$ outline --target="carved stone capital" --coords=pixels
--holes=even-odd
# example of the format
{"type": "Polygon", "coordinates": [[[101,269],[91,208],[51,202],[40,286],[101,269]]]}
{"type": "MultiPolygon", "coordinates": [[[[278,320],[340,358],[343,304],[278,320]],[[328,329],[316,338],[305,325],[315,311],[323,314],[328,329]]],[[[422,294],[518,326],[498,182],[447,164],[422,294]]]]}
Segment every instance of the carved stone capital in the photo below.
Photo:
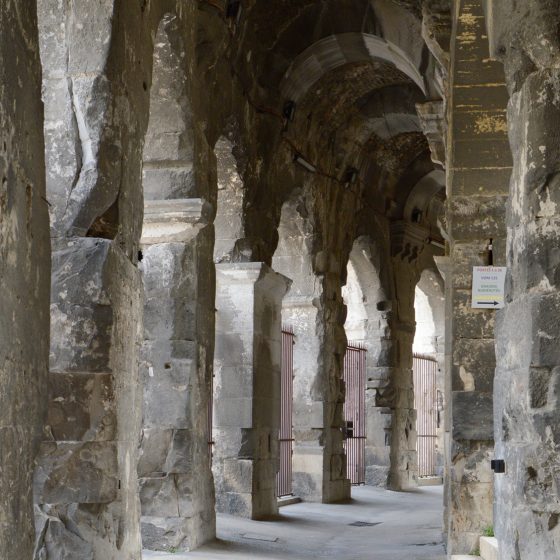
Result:
{"type": "Polygon", "coordinates": [[[210,223],[212,212],[212,207],[205,199],[195,198],[191,199],[146,200],[144,204],[144,218],[141,245],[150,245],[162,243],[183,242],[193,237],[201,228],[210,223]]]}
{"type": "Polygon", "coordinates": [[[401,221],[391,223],[391,256],[405,260],[411,263],[415,261],[425,248],[427,240],[429,236],[429,231],[425,228],[409,222],[401,221]]]}

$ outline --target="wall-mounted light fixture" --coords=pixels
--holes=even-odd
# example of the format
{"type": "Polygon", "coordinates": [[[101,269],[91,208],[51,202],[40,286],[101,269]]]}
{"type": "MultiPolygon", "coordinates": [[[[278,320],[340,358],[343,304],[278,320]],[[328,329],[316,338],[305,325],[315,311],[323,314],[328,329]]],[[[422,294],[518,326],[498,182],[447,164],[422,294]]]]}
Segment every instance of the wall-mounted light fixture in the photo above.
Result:
{"type": "Polygon", "coordinates": [[[413,223],[420,223],[422,219],[423,213],[420,209],[416,208],[412,211],[412,213],[411,218],[413,223]]]}
{"type": "Polygon", "coordinates": [[[356,183],[358,179],[358,174],[359,176],[358,170],[352,167],[348,167],[345,172],[342,181],[346,187],[348,187],[356,183]]]}
{"type": "Polygon", "coordinates": [[[427,238],[426,241],[426,243],[432,245],[441,249],[445,249],[445,244],[443,243],[441,243],[431,238],[427,238]]]}
{"type": "Polygon", "coordinates": [[[236,19],[239,17],[241,9],[241,0],[226,0],[225,14],[227,18],[236,19]]]}
{"type": "Polygon", "coordinates": [[[297,153],[296,153],[294,157],[294,162],[298,164],[304,168],[308,171],[314,174],[317,170],[315,166],[314,166],[304,158],[301,154],[297,153]]]}
{"type": "Polygon", "coordinates": [[[293,100],[290,100],[286,101],[283,107],[283,115],[286,120],[290,122],[294,120],[296,109],[296,104],[293,100]]]}

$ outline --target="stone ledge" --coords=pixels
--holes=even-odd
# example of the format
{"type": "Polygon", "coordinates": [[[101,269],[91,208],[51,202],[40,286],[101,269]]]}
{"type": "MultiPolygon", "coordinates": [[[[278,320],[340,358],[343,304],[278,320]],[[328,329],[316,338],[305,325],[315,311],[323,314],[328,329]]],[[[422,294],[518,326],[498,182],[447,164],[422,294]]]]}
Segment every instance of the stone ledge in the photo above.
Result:
{"type": "Polygon", "coordinates": [[[191,199],[147,200],[144,204],[144,212],[143,229],[141,239],[141,245],[146,245],[175,242],[185,242],[194,237],[199,230],[210,222],[212,213],[212,206],[206,200],[198,198],[191,199]]]}
{"type": "Polygon", "coordinates": [[[480,537],[480,553],[483,560],[499,560],[498,545],[498,540],[494,537],[480,537]]]}
{"type": "Polygon", "coordinates": [[[142,560],[165,560],[169,559],[178,560],[187,560],[192,558],[192,555],[189,553],[173,553],[152,551],[143,549],[142,554],[142,560]]]}
{"type": "Polygon", "coordinates": [[[290,505],[293,505],[301,502],[300,498],[296,496],[287,496],[279,498],[278,499],[278,508],[290,505]]]}
{"type": "Polygon", "coordinates": [[[430,486],[438,486],[443,484],[443,478],[439,476],[433,476],[429,477],[419,477],[418,480],[418,485],[419,487],[430,486]]]}

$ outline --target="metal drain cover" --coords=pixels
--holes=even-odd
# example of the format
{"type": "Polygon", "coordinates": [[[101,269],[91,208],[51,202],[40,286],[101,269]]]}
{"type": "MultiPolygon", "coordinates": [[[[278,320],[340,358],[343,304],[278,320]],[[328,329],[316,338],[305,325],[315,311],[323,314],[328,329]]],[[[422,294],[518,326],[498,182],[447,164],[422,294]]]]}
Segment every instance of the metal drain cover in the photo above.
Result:
{"type": "Polygon", "coordinates": [[[241,535],[244,539],[254,540],[268,542],[277,542],[279,538],[270,536],[254,533],[246,533],[241,535]]]}
{"type": "Polygon", "coordinates": [[[372,527],[381,524],[380,522],[373,523],[361,521],[355,521],[357,522],[350,523],[349,526],[358,527],[372,527]]]}

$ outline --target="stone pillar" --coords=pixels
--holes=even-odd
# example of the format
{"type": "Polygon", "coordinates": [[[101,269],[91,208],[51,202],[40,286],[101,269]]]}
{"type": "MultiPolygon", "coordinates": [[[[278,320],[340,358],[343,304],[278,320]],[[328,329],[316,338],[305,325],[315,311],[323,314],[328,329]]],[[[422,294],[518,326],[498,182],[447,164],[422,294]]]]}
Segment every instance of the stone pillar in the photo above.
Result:
{"type": "Polygon", "coordinates": [[[390,453],[391,465],[388,484],[390,489],[401,491],[417,487],[416,412],[414,405],[414,392],[412,368],[412,350],[415,328],[414,322],[405,322],[394,319],[391,328],[391,333],[396,352],[396,363],[391,372],[390,388],[392,413],[391,418],[390,453]]]}
{"type": "Polygon", "coordinates": [[[329,472],[324,460],[323,437],[324,427],[323,402],[315,387],[317,366],[320,352],[320,342],[316,332],[318,311],[313,299],[306,296],[290,297],[285,299],[282,313],[284,322],[294,328],[295,340],[293,360],[294,364],[293,407],[293,433],[294,441],[292,467],[293,471],[293,487],[295,495],[307,501],[323,502],[323,481],[329,479],[329,472]]]}
{"type": "Polygon", "coordinates": [[[468,554],[478,547],[478,539],[484,528],[493,524],[493,487],[490,463],[493,453],[493,392],[495,361],[494,338],[494,312],[471,309],[472,266],[489,264],[488,247],[492,239],[494,266],[505,265],[505,210],[511,166],[505,110],[508,98],[500,65],[489,58],[484,15],[480,0],[462,0],[457,2],[451,46],[452,60],[448,108],[449,134],[447,164],[448,218],[450,239],[449,250],[452,266],[447,278],[452,303],[450,349],[451,355],[450,372],[452,397],[449,403],[451,417],[450,478],[447,507],[449,518],[447,553],[468,554]]]}
{"type": "Polygon", "coordinates": [[[49,344],[49,305],[50,259],[49,221],[45,190],[44,142],[42,129],[43,113],[40,78],[41,74],[37,30],[36,2],[29,0],[3,2],[0,6],[0,53],[2,68],[2,86],[0,97],[0,243],[0,558],[32,558],[34,541],[32,480],[34,463],[44,424],[49,344]]]}
{"type": "Polygon", "coordinates": [[[381,406],[378,401],[380,393],[389,382],[392,372],[394,346],[391,340],[390,322],[392,303],[387,300],[369,302],[366,306],[368,317],[368,326],[366,332],[366,346],[368,350],[367,361],[366,406],[366,484],[384,487],[388,485],[391,461],[390,456],[391,434],[391,407],[381,406]]]}
{"type": "Polygon", "coordinates": [[[136,469],[141,415],[141,394],[138,376],[138,355],[141,319],[141,282],[139,272],[114,241],[96,238],[68,238],[54,244],[51,301],[51,343],[47,422],[35,477],[35,498],[37,505],[37,558],[61,554],[82,560],[137,558],[140,554],[139,511],[136,469]]]}
{"type": "Polygon", "coordinates": [[[347,343],[344,325],[346,310],[342,297],[342,273],[331,251],[320,251],[315,258],[315,264],[321,283],[321,296],[313,302],[318,306],[318,318],[316,326],[316,335],[320,343],[317,361],[317,376],[311,387],[311,394],[314,401],[321,401],[323,408],[323,429],[318,441],[323,447],[323,466],[324,470],[322,500],[325,504],[351,499],[351,485],[346,473],[347,461],[343,446],[343,410],[345,399],[345,388],[343,378],[344,359],[347,343]]]}
{"type": "Polygon", "coordinates": [[[282,300],[289,288],[290,281],[263,263],[216,264],[217,295],[214,413],[214,469],[218,511],[255,519],[276,514],[278,510],[276,494],[276,477],[278,470],[278,435],[280,416],[281,325],[282,300]]]}
{"type": "Polygon", "coordinates": [[[452,262],[450,257],[439,256],[434,259],[444,281],[444,314],[445,318],[444,329],[443,386],[444,411],[443,418],[443,459],[444,505],[443,534],[448,536],[451,522],[451,496],[453,485],[451,477],[451,472],[453,461],[451,439],[452,424],[451,419],[452,386],[451,379],[452,352],[453,348],[452,340],[453,290],[453,271],[452,262]]]}
{"type": "Polygon", "coordinates": [[[284,322],[293,327],[296,336],[294,348],[294,398],[293,421],[294,428],[293,473],[294,494],[306,501],[330,503],[350,498],[350,483],[346,476],[346,460],[342,446],[342,434],[340,422],[344,400],[341,377],[333,384],[327,377],[337,370],[342,377],[342,367],[329,369],[326,353],[329,348],[329,359],[338,357],[343,359],[343,352],[337,353],[334,346],[327,336],[337,336],[326,327],[323,308],[319,297],[298,296],[289,298],[284,302],[283,315],[284,322]]]}
{"type": "Polygon", "coordinates": [[[403,222],[396,222],[391,225],[391,260],[394,289],[391,313],[388,317],[390,335],[389,368],[383,372],[388,378],[385,385],[378,387],[377,406],[391,409],[390,440],[390,470],[388,484],[392,490],[405,490],[417,487],[416,413],[414,406],[414,393],[412,363],[415,328],[414,302],[415,288],[419,278],[418,259],[425,246],[425,240],[428,236],[425,230],[419,226],[403,222]]]}
{"type": "Polygon", "coordinates": [[[141,372],[144,396],[143,424],[138,471],[142,512],[142,536],[144,548],[152,550],[190,550],[215,537],[214,491],[208,449],[207,413],[210,394],[211,369],[208,361],[213,351],[213,302],[214,268],[212,260],[212,228],[209,224],[209,206],[199,199],[179,199],[160,201],[146,201],[142,241],[143,259],[141,265],[144,287],[144,340],[141,353],[141,372]]]}

